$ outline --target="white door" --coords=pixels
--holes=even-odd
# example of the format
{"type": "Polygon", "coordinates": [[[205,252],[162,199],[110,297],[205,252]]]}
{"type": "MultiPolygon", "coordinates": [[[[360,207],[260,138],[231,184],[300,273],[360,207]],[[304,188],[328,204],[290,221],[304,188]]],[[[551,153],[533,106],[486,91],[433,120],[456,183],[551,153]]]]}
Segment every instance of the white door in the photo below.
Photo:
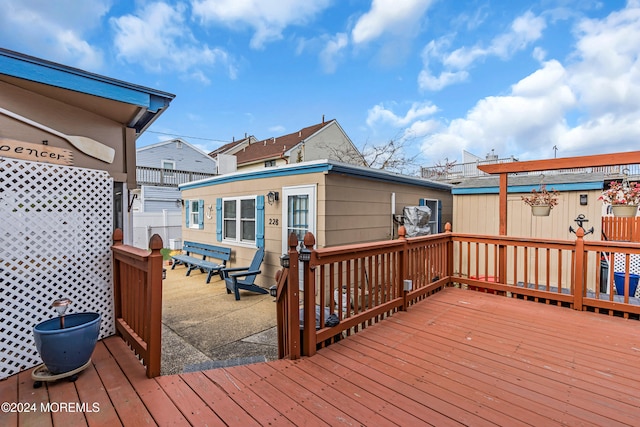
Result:
{"type": "MultiPolygon", "coordinates": [[[[316,226],[315,222],[316,214],[316,185],[306,185],[308,186],[283,187],[283,196],[282,211],[283,224],[282,228],[283,232],[282,241],[283,253],[288,253],[288,240],[289,236],[292,232],[296,234],[299,244],[302,242],[304,237],[307,232],[312,232],[315,237],[316,231],[316,226]]],[[[300,268],[300,282],[302,280],[302,271],[300,268]]],[[[302,268],[302,262],[299,267],[302,268]]]]}

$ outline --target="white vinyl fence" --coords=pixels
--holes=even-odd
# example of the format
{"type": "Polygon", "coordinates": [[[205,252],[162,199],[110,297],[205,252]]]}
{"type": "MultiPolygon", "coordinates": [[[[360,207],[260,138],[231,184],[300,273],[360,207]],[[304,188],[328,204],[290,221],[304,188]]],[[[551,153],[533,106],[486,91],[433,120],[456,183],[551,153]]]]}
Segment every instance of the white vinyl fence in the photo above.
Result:
{"type": "Polygon", "coordinates": [[[133,212],[133,246],[144,249],[148,249],[148,244],[150,237],[154,234],[158,234],[162,238],[165,247],[173,249],[181,249],[182,212],[171,212],[164,210],[161,212],[133,212]],[[178,247],[171,248],[171,243],[178,247]]]}

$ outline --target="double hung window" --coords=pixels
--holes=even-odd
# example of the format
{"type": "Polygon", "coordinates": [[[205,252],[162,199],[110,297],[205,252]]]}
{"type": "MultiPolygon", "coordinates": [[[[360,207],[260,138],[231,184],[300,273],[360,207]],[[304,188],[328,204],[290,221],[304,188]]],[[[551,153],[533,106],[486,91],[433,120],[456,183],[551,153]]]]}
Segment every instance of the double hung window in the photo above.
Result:
{"type": "Polygon", "coordinates": [[[223,199],[223,210],[222,214],[223,220],[223,239],[241,243],[255,243],[256,239],[256,196],[245,198],[227,198],[223,199]]]}

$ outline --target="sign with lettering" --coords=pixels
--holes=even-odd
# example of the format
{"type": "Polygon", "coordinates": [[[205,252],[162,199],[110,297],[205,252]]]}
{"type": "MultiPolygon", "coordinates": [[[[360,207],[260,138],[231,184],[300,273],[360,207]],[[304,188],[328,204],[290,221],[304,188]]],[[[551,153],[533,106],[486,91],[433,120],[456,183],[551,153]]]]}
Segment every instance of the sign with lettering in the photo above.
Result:
{"type": "Polygon", "coordinates": [[[0,157],[8,157],[26,160],[65,165],[73,165],[73,153],[71,150],[50,146],[43,144],[37,144],[9,139],[0,138],[0,157]]]}

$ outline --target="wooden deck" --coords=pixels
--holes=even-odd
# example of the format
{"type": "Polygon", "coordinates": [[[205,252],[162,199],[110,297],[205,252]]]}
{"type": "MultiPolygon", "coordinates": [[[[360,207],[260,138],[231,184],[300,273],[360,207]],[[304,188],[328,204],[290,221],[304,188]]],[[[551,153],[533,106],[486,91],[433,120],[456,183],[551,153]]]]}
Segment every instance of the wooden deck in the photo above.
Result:
{"type": "Polygon", "coordinates": [[[405,425],[542,426],[562,424],[573,425],[639,425],[640,413],[640,322],[454,288],[449,288],[366,330],[319,351],[317,355],[295,361],[286,360],[146,379],[145,371],[120,338],[112,337],[100,342],[92,358],[93,366],[81,374],[75,383],[64,381],[33,389],[29,370],[0,382],[0,401],[10,403],[22,413],[0,411],[0,425],[68,426],[163,425],[405,425]]]}

